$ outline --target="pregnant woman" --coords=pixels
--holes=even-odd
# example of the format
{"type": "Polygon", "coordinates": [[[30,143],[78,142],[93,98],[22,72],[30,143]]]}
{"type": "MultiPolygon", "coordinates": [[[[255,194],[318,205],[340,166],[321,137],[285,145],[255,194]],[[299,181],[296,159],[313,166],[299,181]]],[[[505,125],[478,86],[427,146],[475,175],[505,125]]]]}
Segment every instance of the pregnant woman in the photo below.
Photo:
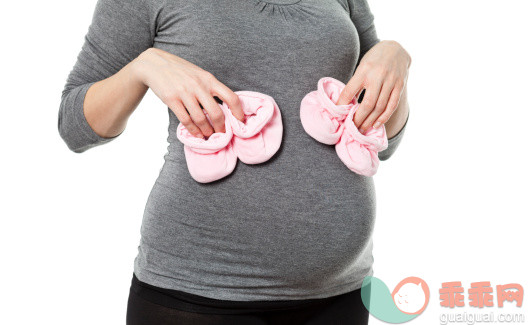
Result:
{"type": "Polygon", "coordinates": [[[63,93],[58,122],[59,133],[71,151],[80,153],[113,140],[123,133],[128,119],[150,88],[169,109],[168,146],[164,164],[147,200],[142,222],[140,243],[134,264],[126,318],[128,324],[368,324],[368,313],[361,300],[361,287],[364,277],[373,274],[372,238],[376,208],[374,178],[354,173],[337,157],[334,147],[316,141],[304,131],[298,110],[303,96],[316,89],[319,78],[332,77],[346,84],[337,104],[347,104],[364,89],[360,106],[354,117],[354,124],[362,131],[379,122],[385,126],[389,144],[378,156],[383,161],[392,156],[401,141],[409,114],[405,88],[411,58],[396,41],[379,41],[367,0],[99,0],[83,47],[69,76],[63,93]],[[245,121],[241,102],[235,92],[242,90],[259,92],[273,97],[281,110],[283,127],[282,143],[278,152],[265,163],[250,166],[240,162],[229,176],[210,183],[198,183],[189,174],[182,144],[177,138],[176,130],[180,121],[194,136],[207,138],[216,132],[225,132],[224,117],[218,103],[225,102],[236,118],[245,121]]]}

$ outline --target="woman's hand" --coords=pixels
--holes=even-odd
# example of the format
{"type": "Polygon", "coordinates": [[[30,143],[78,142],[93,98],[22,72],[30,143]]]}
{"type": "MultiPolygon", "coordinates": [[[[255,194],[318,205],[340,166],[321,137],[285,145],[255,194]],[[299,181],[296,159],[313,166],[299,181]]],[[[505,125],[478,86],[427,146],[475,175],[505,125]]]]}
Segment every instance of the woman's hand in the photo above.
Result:
{"type": "Polygon", "coordinates": [[[365,94],[358,110],[354,116],[354,122],[362,134],[372,126],[376,128],[387,122],[398,107],[403,92],[407,83],[408,73],[411,62],[411,57],[401,45],[394,41],[381,41],[370,49],[363,57],[353,76],[347,84],[336,103],[340,105],[351,103],[349,102],[365,88],[365,94]]]}
{"type": "Polygon", "coordinates": [[[213,95],[216,96],[227,104],[236,118],[243,122],[245,117],[241,104],[237,95],[214,77],[211,73],[177,56],[156,48],[150,48],[144,52],[136,59],[134,71],[137,77],[144,85],[149,87],[175,114],[179,120],[187,129],[190,133],[197,137],[208,137],[215,132],[225,132],[224,115],[213,95]],[[212,124],[210,124],[201,108],[200,104],[210,117],[212,124]]]}

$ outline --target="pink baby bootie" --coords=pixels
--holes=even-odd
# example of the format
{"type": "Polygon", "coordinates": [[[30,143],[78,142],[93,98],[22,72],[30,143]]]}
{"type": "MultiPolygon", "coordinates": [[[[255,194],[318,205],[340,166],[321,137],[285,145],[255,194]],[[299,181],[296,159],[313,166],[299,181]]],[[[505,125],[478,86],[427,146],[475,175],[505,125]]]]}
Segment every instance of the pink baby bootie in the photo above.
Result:
{"type": "Polygon", "coordinates": [[[353,117],[359,106],[356,97],[348,105],[335,105],[345,86],[341,81],[330,77],[323,77],[318,82],[318,89],[309,93],[301,100],[300,113],[301,122],[305,131],[312,137],[318,141],[330,145],[335,145],[337,155],[349,169],[359,174],[372,177],[377,171],[379,164],[378,152],[387,148],[388,144],[384,124],[377,129],[371,127],[363,136],[353,122],[353,117]]]}
{"type": "MultiPolygon", "coordinates": [[[[177,128],[177,137],[184,145],[184,152],[188,169],[191,175],[197,182],[206,183],[220,179],[228,175],[234,170],[237,161],[237,157],[233,149],[231,142],[233,135],[230,125],[229,119],[225,118],[225,126],[226,132],[214,132],[207,140],[193,136],[180,122],[177,128]]],[[[204,111],[207,118],[210,121],[208,114],[204,111]]]]}
{"type": "MultiPolygon", "coordinates": [[[[246,118],[245,122],[239,121],[232,113],[226,103],[218,104],[224,113],[226,133],[215,132],[207,140],[195,137],[180,122],[177,128],[177,137],[184,145],[184,151],[189,172],[196,181],[202,183],[208,183],[222,178],[233,172],[238,158],[246,164],[257,164],[269,160],[279,149],[282,141],[283,129],[281,114],[278,106],[273,98],[267,95],[250,91],[235,91],[239,97],[246,118]]],[[[208,114],[204,111],[208,120],[210,121],[208,114]]]]}
{"type": "Polygon", "coordinates": [[[343,133],[339,141],[335,146],[336,152],[339,157],[349,169],[361,175],[372,176],[376,173],[380,162],[378,156],[378,152],[384,150],[388,147],[388,141],[385,128],[383,125],[377,129],[371,127],[364,135],[359,131],[353,122],[353,117],[355,112],[359,107],[359,105],[355,105],[345,119],[343,133]]]}
{"type": "Polygon", "coordinates": [[[353,106],[358,103],[354,97],[353,102],[347,105],[335,105],[345,85],[340,81],[330,77],[324,77],[319,80],[317,90],[311,92],[306,95],[301,102],[300,109],[300,113],[301,123],[305,131],[312,137],[318,141],[330,145],[335,145],[339,140],[343,131],[343,122],[353,106]]]}
{"type": "Polygon", "coordinates": [[[238,91],[237,94],[242,103],[242,107],[246,118],[245,123],[237,119],[224,102],[223,110],[230,121],[233,133],[233,148],[236,154],[241,161],[246,164],[258,164],[269,160],[278,150],[281,145],[283,130],[281,114],[278,105],[272,97],[261,93],[249,91],[238,91]]]}

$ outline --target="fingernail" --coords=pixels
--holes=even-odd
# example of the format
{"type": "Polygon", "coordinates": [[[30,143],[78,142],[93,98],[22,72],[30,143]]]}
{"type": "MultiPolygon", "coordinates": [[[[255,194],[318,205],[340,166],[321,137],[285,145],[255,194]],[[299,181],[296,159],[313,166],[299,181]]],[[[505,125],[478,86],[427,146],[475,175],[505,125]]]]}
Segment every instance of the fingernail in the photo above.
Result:
{"type": "Polygon", "coordinates": [[[361,127],[360,131],[363,135],[365,132],[366,131],[362,128],[361,127]]]}
{"type": "Polygon", "coordinates": [[[373,127],[375,129],[376,129],[382,124],[380,122],[376,122],[373,127]]]}

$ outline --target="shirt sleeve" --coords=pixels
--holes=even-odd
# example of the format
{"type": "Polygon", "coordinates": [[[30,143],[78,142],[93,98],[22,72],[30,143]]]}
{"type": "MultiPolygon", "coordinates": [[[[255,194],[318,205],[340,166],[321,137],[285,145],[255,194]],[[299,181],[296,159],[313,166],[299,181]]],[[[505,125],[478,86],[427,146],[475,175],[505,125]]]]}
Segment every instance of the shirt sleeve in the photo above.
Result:
{"type": "Polygon", "coordinates": [[[359,36],[360,44],[360,53],[357,65],[361,60],[366,52],[376,44],[381,41],[380,40],[377,35],[377,34],[374,22],[374,16],[371,11],[367,0],[348,0],[349,7],[351,19],[355,26],[359,36]]]}
{"type": "Polygon", "coordinates": [[[410,114],[410,110],[409,112],[406,121],[404,125],[400,131],[395,135],[392,137],[388,139],[388,147],[384,150],[379,152],[378,154],[378,158],[382,161],[384,161],[390,158],[394,153],[400,144],[404,135],[408,122],[410,114]]]}
{"type": "MultiPolygon", "coordinates": [[[[372,48],[376,44],[380,41],[377,34],[374,22],[374,16],[368,4],[368,0],[348,0],[350,15],[359,35],[360,45],[360,53],[356,68],[366,52],[372,48]]],[[[409,112],[406,122],[400,131],[391,138],[388,139],[388,147],[384,150],[379,152],[378,156],[381,161],[384,161],[388,159],[393,155],[400,144],[404,135],[410,114],[409,112]]],[[[363,92],[358,100],[361,101],[364,93],[363,92]]]]}
{"type": "Polygon", "coordinates": [[[95,133],[86,120],[84,113],[84,99],[89,87],[96,82],[110,77],[148,48],[152,47],[156,28],[154,9],[146,0],[98,0],[84,43],[75,64],[68,77],[62,94],[58,116],[58,126],[59,134],[70,150],[79,154],[91,148],[115,140],[119,135],[108,138],[102,137],[95,133]]]}

